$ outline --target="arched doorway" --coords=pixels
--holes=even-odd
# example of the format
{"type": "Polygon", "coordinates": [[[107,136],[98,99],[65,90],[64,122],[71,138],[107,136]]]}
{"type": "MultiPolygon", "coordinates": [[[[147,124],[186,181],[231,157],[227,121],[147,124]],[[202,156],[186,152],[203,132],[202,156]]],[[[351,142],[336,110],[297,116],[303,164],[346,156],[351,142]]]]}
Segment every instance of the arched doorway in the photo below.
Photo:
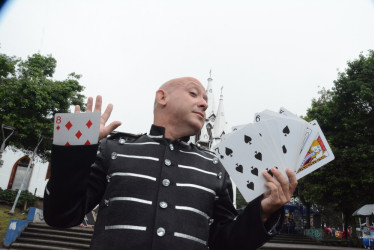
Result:
{"type": "MultiPolygon", "coordinates": [[[[30,159],[27,155],[21,158],[14,164],[9,180],[7,189],[8,188],[13,190],[20,189],[24,176],[25,176],[30,159]]],[[[29,174],[33,171],[29,171],[28,177],[27,178],[24,184],[24,189],[27,188],[30,180],[31,174],[29,174]]]]}

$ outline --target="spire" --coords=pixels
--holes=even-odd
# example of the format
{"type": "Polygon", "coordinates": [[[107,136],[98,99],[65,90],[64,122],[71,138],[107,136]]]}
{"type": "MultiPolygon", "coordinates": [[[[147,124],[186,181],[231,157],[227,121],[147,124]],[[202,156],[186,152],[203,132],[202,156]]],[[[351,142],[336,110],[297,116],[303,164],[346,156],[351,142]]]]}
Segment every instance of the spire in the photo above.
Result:
{"type": "Polygon", "coordinates": [[[226,133],[226,122],[224,110],[223,101],[223,85],[221,88],[221,93],[218,108],[216,115],[216,119],[214,123],[213,130],[213,140],[212,145],[214,145],[219,142],[222,135],[226,133]]]}
{"type": "Polygon", "coordinates": [[[209,73],[209,78],[207,79],[208,83],[206,90],[207,95],[208,99],[208,107],[206,111],[206,117],[207,119],[214,115],[215,108],[214,101],[214,97],[212,85],[213,79],[211,77],[211,69],[209,73]]]}

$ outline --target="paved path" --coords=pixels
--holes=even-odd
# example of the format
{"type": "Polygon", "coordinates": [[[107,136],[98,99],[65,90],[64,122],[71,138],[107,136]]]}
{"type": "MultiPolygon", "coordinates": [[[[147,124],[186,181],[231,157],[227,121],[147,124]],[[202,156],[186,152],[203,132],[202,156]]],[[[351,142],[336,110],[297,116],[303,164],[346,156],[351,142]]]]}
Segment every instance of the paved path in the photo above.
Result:
{"type": "Polygon", "coordinates": [[[269,248],[276,249],[280,249],[299,250],[297,249],[304,250],[354,250],[365,249],[363,248],[341,247],[335,246],[316,245],[302,244],[292,244],[274,243],[267,243],[262,247],[259,249],[265,249],[269,248]]]}

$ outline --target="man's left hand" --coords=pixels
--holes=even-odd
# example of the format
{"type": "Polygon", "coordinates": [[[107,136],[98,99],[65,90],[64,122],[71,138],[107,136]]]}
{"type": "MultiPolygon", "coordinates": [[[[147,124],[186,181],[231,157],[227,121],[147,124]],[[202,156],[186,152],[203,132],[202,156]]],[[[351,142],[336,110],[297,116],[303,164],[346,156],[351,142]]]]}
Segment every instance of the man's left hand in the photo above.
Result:
{"type": "Polygon", "coordinates": [[[298,182],[297,182],[295,173],[291,170],[287,168],[286,172],[288,179],[277,169],[273,167],[271,170],[273,177],[265,171],[262,173],[267,181],[265,185],[270,190],[265,193],[261,202],[261,211],[263,222],[266,222],[269,217],[275,212],[280,209],[283,205],[289,202],[297,186],[298,182]]]}

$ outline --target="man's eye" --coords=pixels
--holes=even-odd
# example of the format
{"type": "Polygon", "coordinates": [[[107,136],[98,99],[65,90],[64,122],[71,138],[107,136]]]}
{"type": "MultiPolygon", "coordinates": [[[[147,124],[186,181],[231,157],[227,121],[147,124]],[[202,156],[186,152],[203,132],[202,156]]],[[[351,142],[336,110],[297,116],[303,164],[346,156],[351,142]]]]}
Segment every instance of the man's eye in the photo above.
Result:
{"type": "Polygon", "coordinates": [[[195,96],[196,96],[198,95],[194,92],[190,92],[190,95],[195,96]]]}

